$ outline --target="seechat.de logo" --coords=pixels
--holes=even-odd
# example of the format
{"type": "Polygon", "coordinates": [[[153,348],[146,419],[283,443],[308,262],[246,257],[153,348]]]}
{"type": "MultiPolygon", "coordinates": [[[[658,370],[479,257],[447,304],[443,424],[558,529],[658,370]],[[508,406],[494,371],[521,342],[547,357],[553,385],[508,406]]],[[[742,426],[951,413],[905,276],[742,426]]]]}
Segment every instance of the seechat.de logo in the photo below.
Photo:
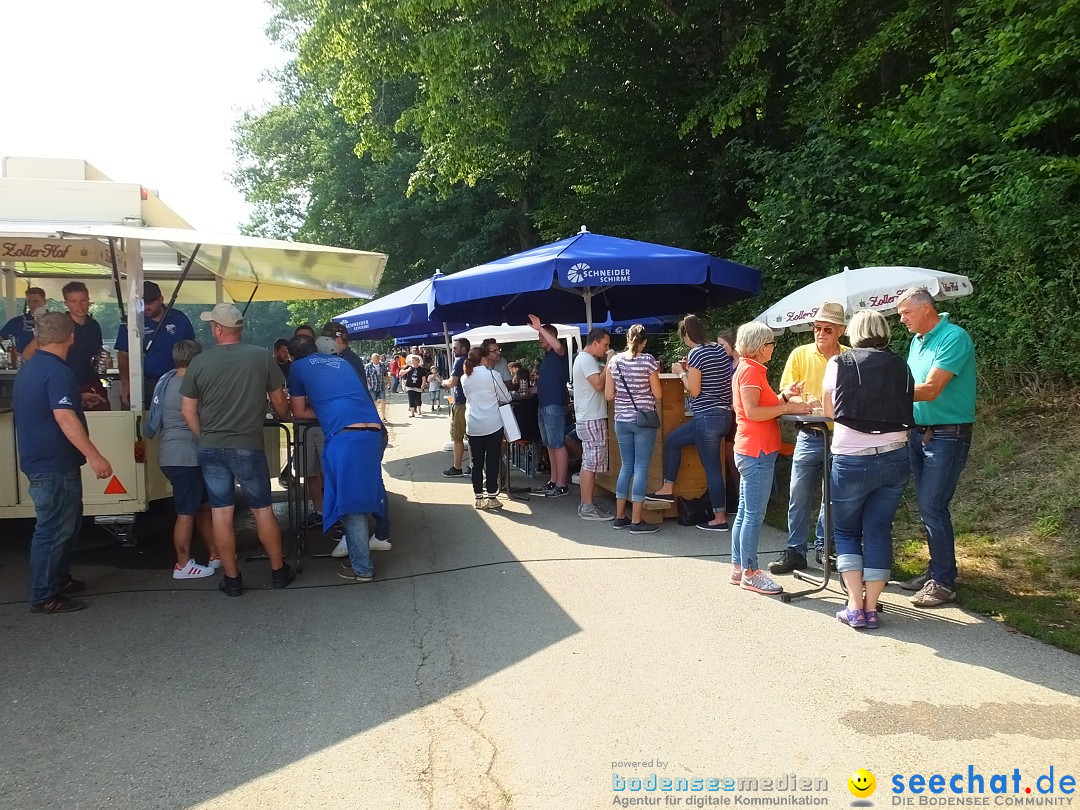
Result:
{"type": "Polygon", "coordinates": [[[586,262],[581,262],[575,264],[569,268],[567,275],[568,281],[575,283],[581,283],[585,278],[585,272],[589,270],[590,266],[586,262]]]}

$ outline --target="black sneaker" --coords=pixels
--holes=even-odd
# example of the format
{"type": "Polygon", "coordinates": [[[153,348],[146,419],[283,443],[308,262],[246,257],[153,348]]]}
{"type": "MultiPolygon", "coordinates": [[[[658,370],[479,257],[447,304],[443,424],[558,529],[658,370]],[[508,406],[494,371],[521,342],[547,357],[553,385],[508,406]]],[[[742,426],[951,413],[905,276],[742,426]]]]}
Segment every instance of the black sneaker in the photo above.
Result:
{"type": "Polygon", "coordinates": [[[654,524],[650,524],[643,522],[631,523],[629,529],[630,533],[635,534],[649,534],[659,532],[659,526],[654,524]]]}
{"type": "Polygon", "coordinates": [[[272,587],[278,589],[286,587],[295,580],[296,575],[288,564],[284,563],[281,569],[272,570],[272,587]]]}
{"type": "Polygon", "coordinates": [[[83,600],[73,599],[58,594],[40,603],[31,605],[30,612],[35,613],[53,614],[60,613],[68,613],[82,610],[87,607],[87,603],[83,600]]]}
{"type": "Polygon", "coordinates": [[[612,528],[618,530],[624,529],[630,527],[632,524],[630,518],[624,517],[622,518],[616,517],[612,524],[612,528]]]}
{"type": "Polygon", "coordinates": [[[316,511],[313,511],[308,514],[306,521],[306,526],[310,528],[317,527],[321,527],[323,521],[322,514],[316,511]]]}
{"type": "Polygon", "coordinates": [[[807,567],[807,561],[805,556],[796,550],[791,548],[785,548],[778,559],[772,562],[768,566],[769,572],[773,574],[788,574],[795,570],[805,570],[807,567]]]}
{"type": "Polygon", "coordinates": [[[75,579],[70,574],[61,584],[59,591],[59,595],[66,596],[84,591],[87,586],[86,582],[75,579]]]}
{"type": "Polygon", "coordinates": [[[219,583],[219,589],[226,595],[230,597],[237,597],[241,596],[243,592],[242,579],[242,575],[238,572],[237,577],[230,577],[223,575],[222,579],[219,583]]]}
{"type": "Polygon", "coordinates": [[[569,495],[569,487],[565,486],[561,487],[556,486],[551,490],[549,491],[546,497],[554,498],[569,495]]]}
{"type": "Polygon", "coordinates": [[[537,487],[532,490],[532,494],[544,496],[548,496],[555,492],[558,488],[554,481],[549,481],[541,486],[537,487]]]}
{"type": "Polygon", "coordinates": [[[441,474],[445,477],[463,477],[465,473],[462,468],[454,467],[453,466],[445,471],[441,474]]]}

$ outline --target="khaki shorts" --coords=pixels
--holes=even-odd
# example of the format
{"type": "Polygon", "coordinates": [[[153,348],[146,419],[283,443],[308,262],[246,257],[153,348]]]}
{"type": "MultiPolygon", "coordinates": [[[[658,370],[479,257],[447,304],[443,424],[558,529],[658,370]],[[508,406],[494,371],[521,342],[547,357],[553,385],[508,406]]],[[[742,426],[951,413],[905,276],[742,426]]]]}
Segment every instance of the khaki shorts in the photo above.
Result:
{"type": "Polygon", "coordinates": [[[323,472],[321,458],[325,441],[323,429],[319,426],[310,426],[304,435],[305,447],[306,471],[308,478],[315,478],[322,477],[323,472]]]}
{"type": "Polygon", "coordinates": [[[459,405],[455,404],[452,407],[450,430],[450,434],[452,441],[464,441],[466,434],[466,405],[459,405]]]}

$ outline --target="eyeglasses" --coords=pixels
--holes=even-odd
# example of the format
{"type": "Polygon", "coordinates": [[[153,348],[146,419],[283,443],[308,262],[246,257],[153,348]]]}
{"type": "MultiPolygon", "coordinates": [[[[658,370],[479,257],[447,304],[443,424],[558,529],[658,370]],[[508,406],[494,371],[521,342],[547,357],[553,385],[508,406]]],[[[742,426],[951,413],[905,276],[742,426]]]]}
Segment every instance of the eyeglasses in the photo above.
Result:
{"type": "Polygon", "coordinates": [[[814,325],[812,330],[816,333],[820,333],[824,334],[829,335],[833,334],[834,330],[834,326],[822,326],[814,325]]]}
{"type": "Polygon", "coordinates": [[[764,344],[766,346],[775,345],[775,341],[769,341],[764,344]]]}

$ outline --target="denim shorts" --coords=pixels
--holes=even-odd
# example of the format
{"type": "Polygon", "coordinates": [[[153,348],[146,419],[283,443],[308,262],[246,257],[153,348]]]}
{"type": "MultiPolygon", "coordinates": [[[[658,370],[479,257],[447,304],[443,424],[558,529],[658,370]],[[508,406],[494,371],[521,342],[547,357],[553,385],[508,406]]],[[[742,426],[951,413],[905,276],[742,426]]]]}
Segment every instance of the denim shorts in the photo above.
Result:
{"type": "Polygon", "coordinates": [[[162,466],[162,471],[172,485],[174,508],[177,515],[188,516],[193,516],[198,513],[202,505],[208,502],[201,468],[197,466],[162,466]]]}
{"type": "Polygon", "coordinates": [[[565,441],[567,409],[565,405],[547,405],[539,408],[538,415],[539,427],[543,445],[550,449],[559,449],[564,447],[565,441]]]}
{"type": "Polygon", "coordinates": [[[371,391],[372,397],[374,401],[385,399],[385,393],[386,393],[384,389],[380,389],[371,391]]]}
{"type": "Polygon", "coordinates": [[[198,452],[200,464],[211,507],[218,508],[232,506],[234,502],[234,485],[239,484],[246,497],[250,508],[255,509],[272,506],[269,471],[264,450],[200,447],[198,452]]]}

